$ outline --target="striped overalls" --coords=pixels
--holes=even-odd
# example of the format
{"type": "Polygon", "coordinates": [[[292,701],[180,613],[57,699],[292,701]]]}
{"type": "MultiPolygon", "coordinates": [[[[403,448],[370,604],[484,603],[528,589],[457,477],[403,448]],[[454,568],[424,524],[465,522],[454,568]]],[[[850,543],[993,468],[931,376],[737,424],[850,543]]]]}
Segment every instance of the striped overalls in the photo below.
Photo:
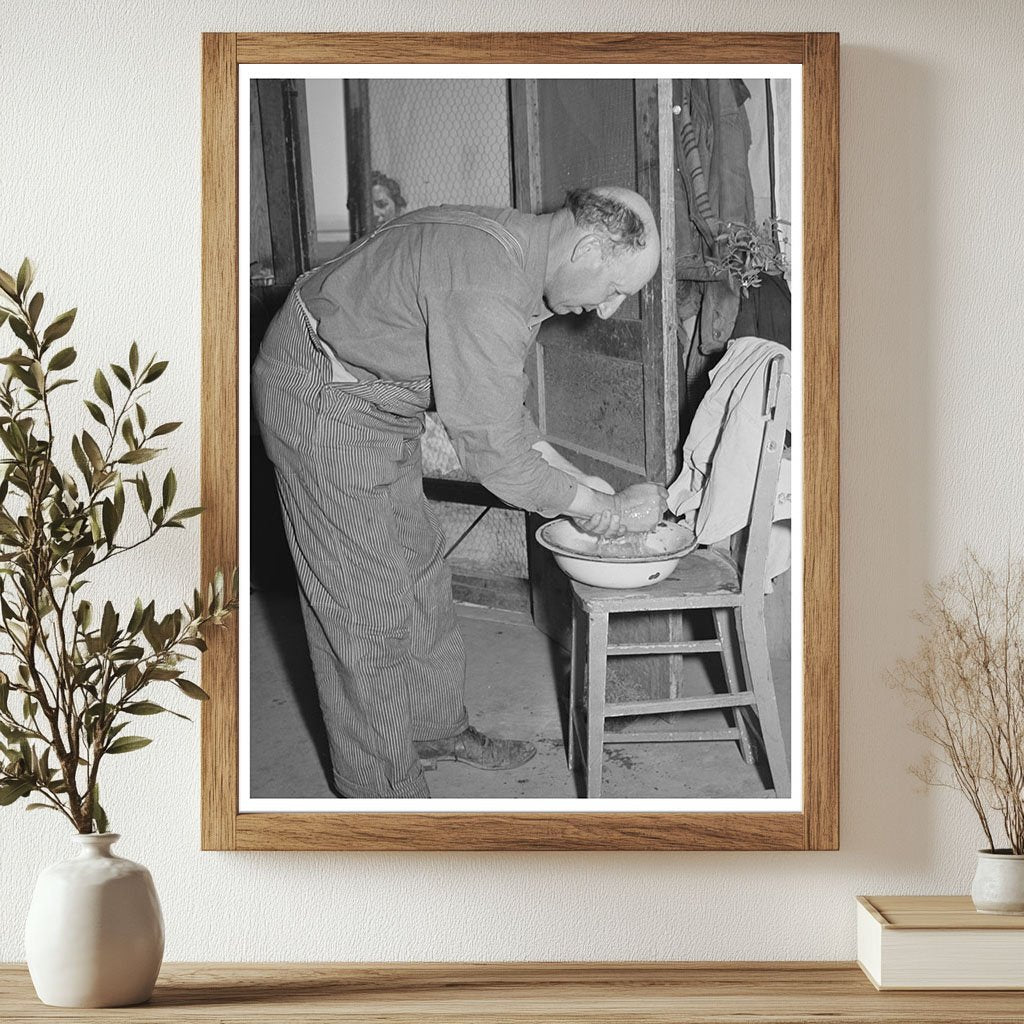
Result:
{"type": "MultiPolygon", "coordinates": [[[[330,748],[336,790],[350,798],[423,798],[429,795],[413,742],[455,736],[469,724],[464,704],[465,658],[452,604],[450,573],[443,559],[443,534],[423,495],[420,437],[431,398],[431,379],[339,381],[337,366],[321,347],[314,324],[300,296],[301,278],[268,330],[253,370],[252,395],[265,447],[275,467],[284,522],[296,570],[306,632],[330,748]]],[[[523,264],[519,242],[498,223],[465,210],[431,210],[386,223],[376,233],[412,223],[458,224],[488,232],[501,243],[510,259],[523,264]]],[[[372,236],[337,258],[343,260],[373,240],[372,236]]]]}

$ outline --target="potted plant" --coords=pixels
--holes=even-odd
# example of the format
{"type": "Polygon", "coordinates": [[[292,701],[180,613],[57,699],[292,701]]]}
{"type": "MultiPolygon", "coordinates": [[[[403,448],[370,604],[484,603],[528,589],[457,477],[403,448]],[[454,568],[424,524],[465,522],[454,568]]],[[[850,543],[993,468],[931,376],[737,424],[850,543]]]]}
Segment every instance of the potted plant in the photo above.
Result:
{"type": "Polygon", "coordinates": [[[92,575],[112,561],[127,563],[134,551],[164,531],[180,528],[201,509],[176,506],[176,479],[172,468],[157,483],[144,468],[160,456],[160,440],[181,426],[178,422],[150,423],[141,403],[168,363],[142,357],[133,342],[124,363],[96,370],[84,406],[95,425],[84,430],[60,432],[54,413],[53,393],[72,384],[77,352],[63,340],[76,320],[73,308],[42,326],[43,294],[33,290],[33,267],[26,259],[15,277],[0,270],[0,324],[12,329],[17,344],[0,362],[4,370],[0,384],[0,637],[0,711],[0,805],[19,804],[64,815],[82,847],[79,857],[44,870],[36,887],[25,935],[29,966],[40,999],[60,1006],[114,1006],[144,1001],[152,991],[162,958],[163,934],[159,907],[148,870],[112,854],[108,816],[101,803],[101,768],[108,758],[140,750],[153,741],[131,727],[159,714],[186,717],[165,706],[160,691],[173,690],[199,701],[208,696],[187,674],[205,645],[203,631],[225,622],[236,604],[237,579],[226,585],[222,573],[180,607],[162,612],[141,597],[125,612],[93,594],[92,575]]]}
{"type": "Polygon", "coordinates": [[[704,260],[715,278],[726,280],[732,293],[747,295],[751,287],[760,287],[762,275],[782,276],[789,270],[789,261],[783,249],[786,239],[779,230],[789,222],[770,218],[757,225],[723,221],[715,238],[714,253],[704,260]]]}
{"type": "Polygon", "coordinates": [[[924,611],[915,616],[924,628],[914,658],[899,661],[895,680],[919,711],[912,727],[935,744],[937,751],[911,770],[925,783],[958,789],[968,800],[977,816],[988,846],[981,850],[971,896],[980,912],[1024,914],[1024,561],[1008,559],[1005,574],[985,567],[970,553],[960,567],[926,590],[924,611]]]}

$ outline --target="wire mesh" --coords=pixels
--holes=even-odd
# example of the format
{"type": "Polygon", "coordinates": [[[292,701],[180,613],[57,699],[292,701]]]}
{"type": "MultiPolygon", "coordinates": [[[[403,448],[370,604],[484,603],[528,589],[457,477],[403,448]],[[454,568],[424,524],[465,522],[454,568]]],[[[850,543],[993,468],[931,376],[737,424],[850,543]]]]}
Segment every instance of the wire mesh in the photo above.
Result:
{"type": "MultiPolygon", "coordinates": [[[[477,569],[489,574],[527,579],[528,575],[526,551],[524,513],[507,509],[491,508],[487,514],[460,542],[448,558],[452,571],[472,574],[477,569]]],[[[430,503],[438,516],[446,539],[446,547],[450,547],[471,524],[481,511],[480,506],[437,501],[430,503]]]]}
{"type": "Polygon", "coordinates": [[[507,86],[503,79],[375,80],[369,82],[371,155],[372,168],[398,180],[410,210],[441,203],[504,207],[510,204],[510,165],[507,86]]]}

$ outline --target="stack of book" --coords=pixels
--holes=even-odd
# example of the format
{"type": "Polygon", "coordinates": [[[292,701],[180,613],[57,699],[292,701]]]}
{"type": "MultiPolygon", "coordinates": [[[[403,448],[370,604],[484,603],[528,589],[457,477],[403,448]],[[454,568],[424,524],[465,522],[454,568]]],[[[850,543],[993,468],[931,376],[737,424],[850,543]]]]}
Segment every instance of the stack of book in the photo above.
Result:
{"type": "Polygon", "coordinates": [[[858,962],[877,989],[1024,989],[1024,915],[994,915],[977,913],[969,896],[914,896],[862,897],[858,897],[857,920],[858,962]]]}

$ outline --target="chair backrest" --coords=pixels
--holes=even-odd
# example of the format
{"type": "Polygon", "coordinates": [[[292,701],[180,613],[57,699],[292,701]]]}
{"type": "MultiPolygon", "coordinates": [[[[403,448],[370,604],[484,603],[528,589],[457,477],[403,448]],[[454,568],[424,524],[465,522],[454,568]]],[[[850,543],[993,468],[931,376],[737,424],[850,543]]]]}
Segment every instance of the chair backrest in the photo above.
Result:
{"type": "Polygon", "coordinates": [[[741,591],[763,595],[770,537],[773,520],[786,433],[789,421],[791,394],[791,373],[784,368],[784,358],[781,354],[773,357],[766,366],[764,376],[765,382],[762,415],[765,424],[751,506],[751,513],[741,560],[741,591]]]}

